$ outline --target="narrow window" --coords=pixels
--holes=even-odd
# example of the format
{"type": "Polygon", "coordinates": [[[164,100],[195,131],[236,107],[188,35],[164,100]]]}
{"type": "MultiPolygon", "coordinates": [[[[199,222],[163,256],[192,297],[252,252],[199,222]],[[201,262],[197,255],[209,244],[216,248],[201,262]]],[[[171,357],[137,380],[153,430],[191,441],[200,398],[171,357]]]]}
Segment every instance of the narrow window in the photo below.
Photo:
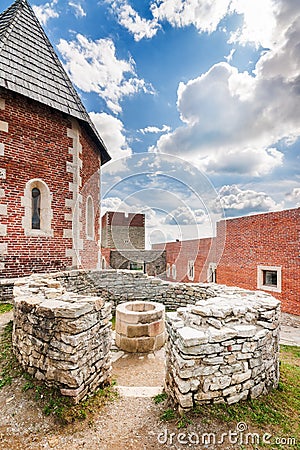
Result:
{"type": "Polygon", "coordinates": [[[208,269],[207,279],[209,283],[216,283],[216,272],[217,264],[215,263],[210,263],[208,269]]]}
{"type": "Polygon", "coordinates": [[[86,214],[86,234],[88,239],[94,239],[94,208],[93,201],[91,196],[90,195],[87,199],[86,214]]]}
{"type": "Polygon", "coordinates": [[[32,191],[32,229],[36,229],[39,230],[41,229],[40,214],[41,194],[39,189],[37,188],[33,188],[32,191]]]}
{"type": "Polygon", "coordinates": [[[176,279],[177,273],[176,269],[176,265],[174,263],[172,266],[172,278],[175,279],[176,279]]]}
{"type": "Polygon", "coordinates": [[[171,272],[171,268],[169,263],[167,263],[167,267],[166,271],[167,277],[170,277],[171,272]]]}
{"type": "Polygon", "coordinates": [[[190,260],[192,261],[188,261],[188,277],[190,281],[194,280],[194,261],[190,260]]]}

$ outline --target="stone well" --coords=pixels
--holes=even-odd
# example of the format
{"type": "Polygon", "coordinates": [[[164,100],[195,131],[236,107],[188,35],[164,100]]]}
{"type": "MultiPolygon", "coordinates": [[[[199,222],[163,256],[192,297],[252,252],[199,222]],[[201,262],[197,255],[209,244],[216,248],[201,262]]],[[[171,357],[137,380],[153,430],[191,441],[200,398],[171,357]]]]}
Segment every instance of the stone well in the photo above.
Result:
{"type": "Polygon", "coordinates": [[[165,305],[153,302],[136,301],[119,304],[116,309],[116,345],[123,350],[129,352],[139,352],[144,353],[156,350],[163,346],[165,342],[165,305]]]}

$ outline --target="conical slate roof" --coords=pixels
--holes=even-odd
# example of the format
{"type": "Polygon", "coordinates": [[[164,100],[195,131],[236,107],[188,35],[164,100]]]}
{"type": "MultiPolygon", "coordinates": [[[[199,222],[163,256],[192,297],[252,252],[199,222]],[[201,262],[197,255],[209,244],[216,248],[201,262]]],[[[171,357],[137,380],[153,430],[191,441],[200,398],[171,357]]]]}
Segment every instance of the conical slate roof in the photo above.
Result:
{"type": "Polygon", "coordinates": [[[0,86],[12,91],[23,95],[69,115],[80,120],[96,143],[100,151],[102,164],[110,160],[110,157],[105,146],[84,107],[79,96],[73,86],[48,39],[27,0],[16,0],[9,8],[0,15],[0,86]]]}

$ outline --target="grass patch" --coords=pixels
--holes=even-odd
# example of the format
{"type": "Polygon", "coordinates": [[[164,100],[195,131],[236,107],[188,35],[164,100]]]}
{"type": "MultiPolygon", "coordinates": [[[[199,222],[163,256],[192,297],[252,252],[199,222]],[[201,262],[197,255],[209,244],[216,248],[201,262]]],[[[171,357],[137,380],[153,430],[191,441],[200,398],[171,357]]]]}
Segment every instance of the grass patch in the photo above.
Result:
{"type": "Polygon", "coordinates": [[[68,397],[62,396],[57,388],[49,388],[44,384],[36,380],[30,375],[23,370],[12,352],[12,332],[13,324],[11,320],[6,326],[3,333],[0,337],[0,389],[7,385],[11,384],[12,380],[21,377],[24,379],[24,384],[21,390],[36,401],[38,406],[47,416],[52,415],[56,418],[63,424],[74,422],[77,420],[82,420],[88,417],[92,418],[93,414],[99,410],[106,403],[113,400],[119,396],[113,388],[114,383],[110,386],[99,389],[90,397],[76,405],[75,406],[68,397]]]}
{"type": "Polygon", "coordinates": [[[114,315],[112,315],[111,321],[112,327],[113,332],[115,330],[116,318],[115,313],[114,315]]]}
{"type": "Polygon", "coordinates": [[[14,355],[12,351],[12,334],[13,322],[11,321],[5,326],[0,342],[0,389],[7,385],[11,384],[13,378],[21,376],[24,372],[14,355]]]}
{"type": "Polygon", "coordinates": [[[174,409],[168,408],[160,415],[160,420],[163,421],[170,421],[176,419],[177,415],[174,409]]]}
{"type": "Polygon", "coordinates": [[[35,401],[36,400],[46,416],[52,415],[59,419],[60,424],[68,424],[80,420],[84,420],[89,417],[90,421],[93,415],[103,407],[108,401],[112,401],[118,397],[117,393],[113,388],[113,384],[99,389],[85,400],[82,401],[75,405],[72,402],[68,397],[62,396],[57,388],[49,388],[42,384],[37,384],[34,379],[24,384],[23,389],[25,391],[32,390],[35,401]]]}
{"type": "Polygon", "coordinates": [[[0,303],[0,314],[1,314],[11,311],[13,309],[13,305],[6,303],[0,303]]]}
{"type": "Polygon", "coordinates": [[[164,402],[167,398],[168,396],[166,392],[165,392],[158,394],[155,396],[153,398],[154,403],[157,404],[164,402]]]}
{"type": "MultiPolygon", "coordinates": [[[[217,420],[223,422],[243,422],[256,428],[270,432],[274,436],[287,436],[299,439],[300,435],[300,425],[299,421],[300,413],[300,388],[299,384],[300,374],[299,360],[300,352],[299,348],[287,346],[281,346],[280,382],[278,388],[267,395],[251,400],[245,401],[231,405],[221,404],[196,406],[191,415],[205,417],[211,422],[217,420]]],[[[300,440],[294,448],[300,449],[300,440]]],[[[278,444],[276,448],[281,448],[278,444]]]]}

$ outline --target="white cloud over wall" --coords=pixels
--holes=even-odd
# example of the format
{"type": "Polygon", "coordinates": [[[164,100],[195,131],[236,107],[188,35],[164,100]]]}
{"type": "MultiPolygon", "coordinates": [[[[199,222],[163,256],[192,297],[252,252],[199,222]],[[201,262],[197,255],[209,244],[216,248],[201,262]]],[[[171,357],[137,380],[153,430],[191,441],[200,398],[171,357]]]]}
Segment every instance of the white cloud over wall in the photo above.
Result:
{"type": "Polygon", "coordinates": [[[61,39],[59,43],[58,48],[65,61],[65,67],[73,83],[80,89],[85,92],[95,92],[106,101],[107,106],[116,114],[122,111],[120,104],[121,98],[135,94],[140,91],[152,93],[151,87],[146,84],[144,80],[137,77],[135,70],[135,63],[133,59],[125,60],[121,60],[117,58],[114,42],[110,39],[91,40],[81,34],[77,34],[76,40],[68,41],[61,39]]]}
{"type": "Polygon", "coordinates": [[[239,216],[248,214],[254,212],[261,212],[272,211],[282,209],[283,205],[275,202],[268,194],[249,189],[242,189],[236,185],[224,185],[219,191],[219,200],[227,216],[232,215],[234,216],[239,215],[239,216]]]}
{"type": "Polygon", "coordinates": [[[293,202],[295,206],[300,206],[300,187],[295,187],[297,188],[293,188],[293,190],[289,193],[286,195],[286,199],[290,202],[293,202]]]}
{"type": "Polygon", "coordinates": [[[124,127],[122,122],[117,118],[105,113],[100,113],[90,112],[90,116],[97,129],[105,144],[112,159],[116,159],[126,157],[131,155],[132,151],[127,141],[126,137],[124,133],[124,127]]]}

